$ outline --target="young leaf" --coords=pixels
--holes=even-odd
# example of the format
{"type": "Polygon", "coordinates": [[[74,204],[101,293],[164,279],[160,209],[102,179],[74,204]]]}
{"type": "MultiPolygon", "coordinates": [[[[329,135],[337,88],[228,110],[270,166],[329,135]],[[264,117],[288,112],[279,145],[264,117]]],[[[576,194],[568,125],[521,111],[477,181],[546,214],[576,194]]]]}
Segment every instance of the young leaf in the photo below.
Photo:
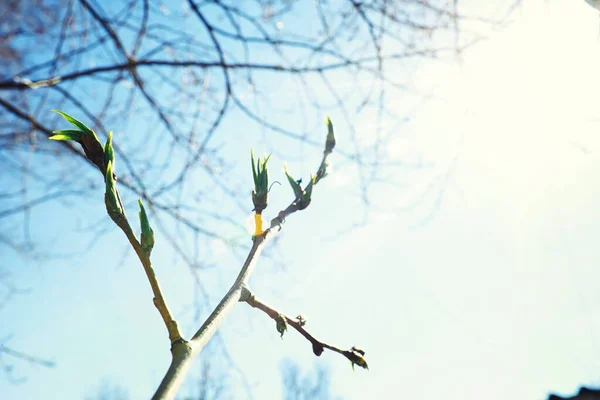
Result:
{"type": "Polygon", "coordinates": [[[59,114],[67,121],[79,130],[72,130],[54,131],[58,134],[50,138],[54,140],[67,140],[71,139],[76,140],[82,147],[87,158],[104,173],[106,172],[106,164],[104,156],[104,150],[96,135],[93,131],[80,121],[65,113],[57,110],[52,110],[59,114]],[[79,135],[78,135],[74,132],[79,132],[79,135]]]}
{"type": "Polygon", "coordinates": [[[78,141],[82,139],[83,133],[77,130],[55,130],[57,131],[53,131],[54,135],[49,137],[50,140],[71,140],[78,141]]]}
{"type": "Polygon", "coordinates": [[[115,182],[113,174],[112,162],[108,162],[106,169],[106,175],[105,179],[106,185],[106,194],[107,208],[110,207],[108,211],[112,218],[112,213],[117,213],[121,214],[122,212],[116,195],[115,182]]]}
{"type": "Polygon", "coordinates": [[[61,111],[57,110],[51,110],[61,115],[65,120],[80,130],[82,133],[87,134],[93,134],[93,131],[83,123],[82,122],[67,114],[61,111]]]}
{"type": "Polygon", "coordinates": [[[114,151],[112,145],[112,137],[113,133],[114,132],[110,131],[107,137],[106,144],[105,142],[104,149],[104,161],[107,166],[109,162],[112,164],[113,170],[115,164],[114,151]]]}
{"type": "Polygon", "coordinates": [[[268,155],[270,156],[265,157],[263,163],[263,172],[262,176],[263,178],[261,184],[261,190],[265,191],[266,193],[268,190],[268,181],[269,183],[268,176],[268,168],[267,163],[269,160],[271,156],[271,154],[268,155]]]}
{"type": "Polygon", "coordinates": [[[257,190],[258,184],[258,177],[255,164],[254,155],[253,149],[251,149],[251,159],[252,165],[253,177],[255,188],[255,190],[257,190]]]}
{"type": "Polygon", "coordinates": [[[264,158],[264,164],[263,162],[265,169],[267,164],[267,163],[269,160],[272,154],[272,153],[270,154],[264,158]]]}
{"type": "Polygon", "coordinates": [[[335,140],[333,126],[330,117],[327,117],[326,124],[327,124],[328,132],[327,139],[328,141],[332,141],[335,140]]]}
{"type": "Polygon", "coordinates": [[[252,193],[252,199],[256,213],[260,215],[267,206],[268,198],[268,174],[267,163],[270,156],[262,158],[259,156],[255,163],[253,149],[251,152],[251,158],[254,183],[254,189],[252,193]]]}
{"type": "Polygon", "coordinates": [[[311,182],[307,187],[303,194],[303,200],[311,201],[311,198],[313,188],[316,183],[316,176],[313,176],[311,173],[310,178],[311,176],[311,182]]]}
{"type": "Polygon", "coordinates": [[[352,369],[354,370],[354,365],[358,365],[358,366],[368,370],[368,365],[364,357],[365,352],[362,350],[358,348],[354,347],[352,347],[350,351],[344,353],[344,354],[351,362],[352,369]]]}
{"type": "Polygon", "coordinates": [[[296,181],[289,173],[287,169],[287,165],[285,163],[284,166],[284,172],[294,192],[295,198],[297,199],[301,197],[303,192],[301,187],[299,183],[301,181],[296,181]]]}
{"type": "Polygon", "coordinates": [[[331,152],[335,146],[336,142],[334,134],[334,131],[332,123],[329,117],[328,117],[326,121],[328,132],[326,142],[326,152],[331,152]]]}
{"type": "Polygon", "coordinates": [[[279,333],[280,333],[280,337],[283,339],[284,334],[287,329],[287,323],[285,317],[281,314],[280,314],[275,318],[276,324],[276,328],[279,333]]]}
{"type": "Polygon", "coordinates": [[[268,189],[268,173],[267,166],[264,159],[263,158],[261,173],[260,171],[259,182],[259,190],[262,192],[266,192],[268,189]]]}
{"type": "Polygon", "coordinates": [[[140,208],[139,216],[141,228],[141,232],[140,243],[144,251],[149,255],[154,245],[154,233],[149,223],[141,198],[137,200],[140,208]]]}

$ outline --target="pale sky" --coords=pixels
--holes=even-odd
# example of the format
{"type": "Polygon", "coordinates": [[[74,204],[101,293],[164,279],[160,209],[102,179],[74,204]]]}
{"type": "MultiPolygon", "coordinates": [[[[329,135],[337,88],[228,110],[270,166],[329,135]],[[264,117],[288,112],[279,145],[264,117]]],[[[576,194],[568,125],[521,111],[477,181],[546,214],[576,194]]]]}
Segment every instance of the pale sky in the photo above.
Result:
{"type": "MultiPolygon", "coordinates": [[[[600,114],[597,97],[600,92],[600,14],[583,1],[531,0],[516,12],[509,27],[489,33],[489,39],[466,52],[460,64],[430,64],[415,73],[414,85],[434,95],[404,128],[415,134],[398,139],[388,151],[394,154],[419,153],[435,164],[415,177],[407,190],[377,189],[372,196],[383,200],[390,213],[372,214],[369,224],[331,240],[331,230],[343,228],[343,212],[361,213],[361,202],[340,198],[352,180],[339,169],[318,186],[318,196],[305,214],[292,216],[281,233],[281,245],[289,261],[284,272],[258,270],[251,282],[258,295],[292,316],[301,313],[308,318],[307,328],[318,337],[343,347],[358,346],[364,349],[371,370],[353,372],[345,358],[327,352],[316,360],[305,340],[290,330],[281,341],[270,320],[241,303],[221,329],[236,363],[245,372],[257,399],[280,399],[279,361],[290,357],[307,369],[321,362],[332,372],[332,392],[350,400],[370,398],[545,399],[549,392],[570,394],[581,385],[600,385],[600,296],[599,292],[600,230],[600,114]],[[424,198],[418,197],[433,180],[436,184],[424,198]]],[[[121,255],[108,253],[111,243],[122,240],[120,232],[113,231],[89,254],[74,262],[23,270],[14,276],[30,283],[31,293],[18,298],[3,314],[3,320],[14,324],[12,346],[57,361],[57,369],[21,368],[28,381],[14,386],[0,379],[0,399],[58,398],[81,399],[105,378],[128,388],[131,398],[149,398],[169,363],[162,324],[152,305],[141,269],[131,257],[127,266],[107,270],[97,259],[118,260],[121,255]],[[119,354],[129,354],[135,361],[128,361],[119,354]],[[105,289],[116,295],[106,299],[105,289]]],[[[170,271],[165,267],[157,272],[175,309],[182,313],[193,300],[192,282],[183,267],[170,271]]],[[[219,272],[206,272],[204,279],[217,287],[227,288],[239,268],[232,259],[219,272]]],[[[356,120],[359,133],[370,123],[356,120]]]]}

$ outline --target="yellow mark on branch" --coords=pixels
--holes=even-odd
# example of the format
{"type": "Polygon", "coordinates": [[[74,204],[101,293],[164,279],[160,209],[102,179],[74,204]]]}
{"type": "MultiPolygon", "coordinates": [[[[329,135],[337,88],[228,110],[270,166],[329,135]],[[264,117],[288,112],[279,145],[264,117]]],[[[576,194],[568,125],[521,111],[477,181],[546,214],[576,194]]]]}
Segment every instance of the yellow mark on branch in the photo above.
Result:
{"type": "Polygon", "coordinates": [[[258,213],[255,213],[254,217],[255,221],[255,231],[254,236],[259,236],[263,234],[264,232],[262,225],[262,215],[258,213]]]}

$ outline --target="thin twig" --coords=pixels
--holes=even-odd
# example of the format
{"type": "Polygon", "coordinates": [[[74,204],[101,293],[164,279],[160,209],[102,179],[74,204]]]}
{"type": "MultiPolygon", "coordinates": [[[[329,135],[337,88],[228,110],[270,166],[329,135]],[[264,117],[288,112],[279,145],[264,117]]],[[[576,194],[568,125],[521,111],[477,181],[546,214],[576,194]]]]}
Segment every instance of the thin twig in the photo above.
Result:
{"type": "Polygon", "coordinates": [[[153,302],[160,314],[167,329],[172,346],[175,343],[185,340],[179,329],[177,321],[173,317],[163,296],[161,288],[151,263],[149,255],[143,249],[124,214],[122,219],[115,223],[122,229],[130,243],[134,249],[139,259],[142,264],[154,295],[153,302]]]}
{"type": "Polygon", "coordinates": [[[353,353],[353,349],[349,350],[343,350],[335,346],[319,340],[314,337],[304,329],[305,321],[300,318],[293,319],[258,299],[248,288],[244,294],[244,300],[247,304],[264,312],[271,318],[275,320],[283,317],[288,325],[292,326],[296,330],[310,342],[312,346],[313,352],[316,356],[320,356],[323,353],[324,349],[327,349],[343,355],[351,361],[352,361],[357,357],[353,353]]]}
{"type": "Polygon", "coordinates": [[[52,368],[56,365],[54,362],[43,359],[36,357],[30,355],[10,348],[3,344],[0,344],[0,354],[6,354],[11,356],[28,362],[34,364],[40,365],[48,368],[52,368]]]}

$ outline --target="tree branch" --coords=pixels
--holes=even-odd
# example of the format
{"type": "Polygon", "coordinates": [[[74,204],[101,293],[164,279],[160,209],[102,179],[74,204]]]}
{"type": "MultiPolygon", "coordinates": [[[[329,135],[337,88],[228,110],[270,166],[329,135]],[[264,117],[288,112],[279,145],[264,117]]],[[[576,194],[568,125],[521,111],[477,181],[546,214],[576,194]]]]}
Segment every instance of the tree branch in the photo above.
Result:
{"type": "Polygon", "coordinates": [[[306,322],[300,315],[295,320],[260,300],[248,289],[244,287],[243,301],[252,307],[261,310],[274,320],[277,321],[283,318],[286,324],[290,325],[295,329],[311,343],[313,352],[316,356],[320,356],[325,349],[331,350],[344,356],[354,364],[367,368],[367,364],[363,357],[365,353],[353,346],[350,350],[343,350],[335,346],[326,343],[315,338],[303,328],[306,322]]]}
{"type": "MultiPolygon", "coordinates": [[[[35,89],[53,85],[101,73],[134,69],[140,67],[160,66],[169,67],[185,67],[218,68],[226,70],[249,69],[288,73],[292,74],[321,73],[327,71],[343,69],[353,66],[360,66],[373,60],[373,56],[360,59],[337,62],[311,67],[296,67],[279,64],[254,63],[252,62],[230,63],[222,61],[169,60],[131,60],[127,62],[92,68],[67,74],[63,76],[56,76],[38,80],[34,82],[26,78],[16,77],[11,80],[0,81],[0,89],[7,90],[18,90],[35,89]]],[[[426,56],[431,54],[433,50],[424,50],[422,51],[414,51],[385,57],[386,59],[405,58],[412,56],[426,56]]]]}
{"type": "Polygon", "coordinates": [[[149,282],[154,295],[153,302],[160,314],[167,329],[169,336],[172,345],[177,342],[183,341],[183,337],[179,329],[177,321],[173,317],[163,296],[161,288],[151,263],[149,255],[142,247],[125,216],[121,223],[116,224],[122,229],[141,262],[149,282]]]}
{"type": "Polygon", "coordinates": [[[0,344],[0,353],[6,354],[11,356],[25,361],[34,364],[40,365],[48,368],[52,368],[56,365],[54,362],[37,357],[32,356],[28,354],[10,348],[3,344],[0,344]]]}
{"type": "MultiPolygon", "coordinates": [[[[227,293],[221,300],[210,315],[189,342],[174,343],[172,349],[172,361],[152,400],[173,399],[185,377],[195,356],[199,354],[209,341],[225,318],[237,303],[252,301],[249,296],[248,281],[257,263],[264,246],[280,232],[286,218],[297,211],[305,209],[310,203],[310,196],[308,200],[298,195],[290,205],[278,213],[277,217],[271,220],[270,227],[261,234],[254,237],[252,247],[236,279],[227,293]]],[[[311,192],[313,187],[326,175],[327,159],[336,144],[333,135],[333,128],[328,120],[329,135],[328,133],[324,154],[316,175],[307,186],[304,192],[311,192]]],[[[348,351],[341,350],[329,345],[321,344],[331,350],[339,352],[349,358],[354,355],[355,349],[348,351]]],[[[355,363],[360,364],[355,355],[355,363]]]]}

